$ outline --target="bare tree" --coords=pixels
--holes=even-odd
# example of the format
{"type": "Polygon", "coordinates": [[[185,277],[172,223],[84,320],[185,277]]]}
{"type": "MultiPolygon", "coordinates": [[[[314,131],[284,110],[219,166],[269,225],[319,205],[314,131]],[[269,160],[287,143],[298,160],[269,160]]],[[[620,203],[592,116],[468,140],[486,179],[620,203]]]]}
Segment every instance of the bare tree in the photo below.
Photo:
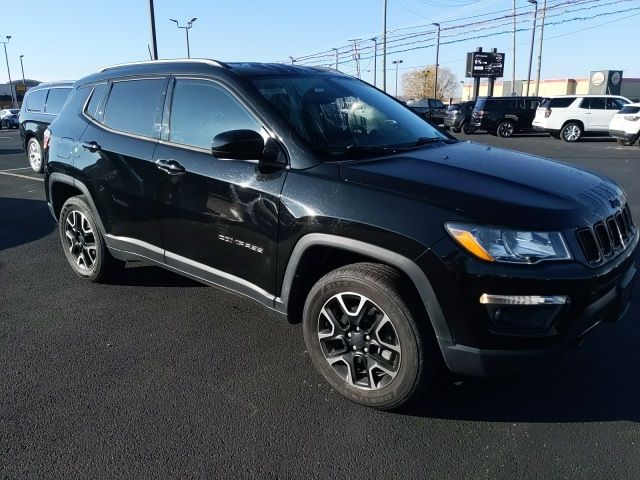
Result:
{"type": "MultiPolygon", "coordinates": [[[[423,69],[418,69],[407,72],[402,75],[401,81],[403,98],[408,99],[429,98],[433,97],[434,87],[435,67],[428,67],[423,69]]],[[[453,72],[448,68],[444,67],[440,67],[438,71],[438,83],[436,91],[436,97],[443,100],[454,96],[459,85],[457,78],[453,72]]]]}

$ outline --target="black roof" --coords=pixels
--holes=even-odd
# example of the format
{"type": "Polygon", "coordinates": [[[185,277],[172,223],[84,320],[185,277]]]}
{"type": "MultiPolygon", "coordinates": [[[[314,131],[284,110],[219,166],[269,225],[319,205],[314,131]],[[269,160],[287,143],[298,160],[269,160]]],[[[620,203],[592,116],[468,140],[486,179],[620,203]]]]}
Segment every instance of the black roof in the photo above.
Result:
{"type": "Polygon", "coordinates": [[[342,76],[345,74],[329,68],[302,66],[273,63],[239,62],[227,63],[209,59],[177,59],[173,60],[160,60],[129,63],[104,67],[97,72],[78,81],[81,84],[107,79],[116,75],[120,76],[146,74],[160,74],[183,73],[201,74],[215,72],[221,75],[238,75],[242,77],[252,77],[282,75],[316,75],[321,74],[342,76]]]}

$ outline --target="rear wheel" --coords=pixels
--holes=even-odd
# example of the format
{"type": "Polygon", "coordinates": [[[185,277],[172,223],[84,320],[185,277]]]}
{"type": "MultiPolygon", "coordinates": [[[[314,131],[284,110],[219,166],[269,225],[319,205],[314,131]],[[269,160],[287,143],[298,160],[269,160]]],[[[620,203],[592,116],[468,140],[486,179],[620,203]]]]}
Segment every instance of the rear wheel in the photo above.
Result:
{"type": "Polygon", "coordinates": [[[577,141],[581,138],[582,134],[582,127],[576,122],[569,122],[563,126],[560,132],[560,136],[563,141],[571,143],[577,141]]]}
{"type": "Polygon", "coordinates": [[[43,169],[42,154],[42,150],[38,141],[36,138],[33,137],[28,140],[27,146],[27,152],[30,165],[33,170],[37,173],[42,173],[43,169]]]}
{"type": "Polygon", "coordinates": [[[68,199],[62,207],[59,219],[59,234],[63,249],[69,264],[76,274],[93,282],[99,282],[105,280],[124,268],[125,262],[115,259],[108,251],[103,237],[99,230],[93,213],[83,196],[76,196],[68,199]]]}
{"type": "Polygon", "coordinates": [[[629,140],[617,139],[617,140],[620,145],[627,146],[631,146],[636,142],[629,140]]]}
{"type": "Polygon", "coordinates": [[[464,122],[462,125],[462,132],[466,135],[470,135],[474,133],[475,131],[475,127],[469,122],[464,122]]]}
{"type": "Polygon", "coordinates": [[[511,120],[503,120],[499,125],[497,129],[497,135],[503,138],[508,138],[512,137],[515,131],[515,123],[511,120]]]}
{"type": "Polygon", "coordinates": [[[439,364],[437,357],[437,347],[428,334],[429,330],[418,325],[410,308],[410,302],[406,295],[407,289],[399,272],[388,266],[369,263],[361,263],[339,268],[322,277],[310,291],[305,304],[303,316],[303,327],[306,346],[314,365],[335,390],[347,398],[363,405],[381,409],[394,409],[408,402],[433,380],[439,364]]]}

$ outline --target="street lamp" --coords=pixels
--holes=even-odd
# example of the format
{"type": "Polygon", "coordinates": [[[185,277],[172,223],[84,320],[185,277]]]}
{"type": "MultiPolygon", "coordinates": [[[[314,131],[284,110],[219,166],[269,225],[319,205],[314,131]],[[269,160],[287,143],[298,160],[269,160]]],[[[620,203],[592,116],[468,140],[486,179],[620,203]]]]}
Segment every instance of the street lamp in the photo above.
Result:
{"type": "Polygon", "coordinates": [[[526,96],[528,96],[530,87],[531,74],[533,55],[535,37],[535,33],[537,14],[537,10],[538,4],[537,0],[528,0],[528,4],[529,3],[533,4],[535,8],[534,13],[532,31],[530,53],[530,57],[529,61],[527,81],[526,92],[526,96]]]}
{"type": "Polygon", "coordinates": [[[11,93],[12,102],[12,106],[15,110],[16,106],[16,102],[15,93],[13,87],[10,73],[10,69],[8,59],[7,49],[6,45],[10,42],[11,36],[5,36],[6,40],[4,41],[0,41],[0,43],[3,43],[7,68],[8,75],[9,81],[9,86],[11,93]]]}
{"type": "Polygon", "coordinates": [[[337,48],[335,48],[331,49],[335,51],[335,69],[337,72],[338,68],[338,64],[339,52],[337,48]]]}
{"type": "Polygon", "coordinates": [[[461,82],[460,80],[461,88],[461,99],[464,100],[463,96],[464,98],[465,83],[463,79],[461,82]]]}
{"type": "Polygon", "coordinates": [[[539,92],[539,88],[541,68],[542,56],[543,48],[544,30],[546,14],[547,4],[547,0],[544,0],[542,13],[541,26],[539,45],[539,50],[537,62],[537,74],[536,85],[535,96],[538,96],[539,92]]]}
{"type": "Polygon", "coordinates": [[[438,31],[437,32],[437,43],[436,56],[435,69],[434,90],[433,97],[437,99],[437,89],[439,58],[440,36],[440,34],[441,28],[439,23],[433,23],[433,25],[437,27],[438,31]]]}
{"type": "Polygon", "coordinates": [[[186,33],[187,54],[187,58],[190,58],[190,54],[189,33],[189,29],[191,29],[193,25],[193,24],[197,19],[198,18],[194,17],[185,24],[187,25],[181,26],[178,21],[174,19],[170,19],[170,21],[174,22],[178,28],[184,29],[186,33]]]}
{"type": "Polygon", "coordinates": [[[296,60],[294,57],[290,56],[289,56],[291,63],[291,65],[295,65],[294,64],[296,60]]]}
{"type": "Polygon", "coordinates": [[[395,96],[397,99],[398,95],[398,68],[399,64],[403,63],[403,60],[395,60],[392,62],[395,66],[395,96]]]}

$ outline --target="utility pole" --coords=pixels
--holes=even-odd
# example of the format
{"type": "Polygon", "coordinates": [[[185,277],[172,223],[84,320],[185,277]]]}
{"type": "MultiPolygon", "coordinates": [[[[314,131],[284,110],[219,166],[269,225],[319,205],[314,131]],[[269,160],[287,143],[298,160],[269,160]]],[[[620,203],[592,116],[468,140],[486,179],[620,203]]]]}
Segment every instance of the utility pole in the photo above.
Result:
{"type": "Polygon", "coordinates": [[[151,36],[152,56],[152,60],[158,60],[158,54],[156,34],[155,20],[154,7],[154,0],[149,0],[149,12],[150,26],[151,36]]]}
{"type": "Polygon", "coordinates": [[[9,86],[11,93],[12,104],[12,108],[16,109],[16,97],[10,74],[10,69],[8,59],[7,49],[6,45],[10,42],[11,36],[6,36],[6,41],[0,41],[0,43],[3,43],[7,68],[8,77],[9,81],[9,86]]]}
{"type": "Polygon", "coordinates": [[[542,52],[543,48],[544,28],[545,23],[546,11],[547,0],[544,0],[543,7],[541,23],[541,28],[539,40],[539,50],[537,64],[537,74],[536,83],[535,96],[538,96],[539,92],[539,87],[541,71],[542,52]]]}
{"type": "Polygon", "coordinates": [[[174,22],[178,28],[183,29],[185,30],[186,34],[187,56],[187,58],[190,58],[190,51],[189,34],[189,30],[192,28],[193,24],[197,19],[197,17],[193,18],[187,22],[185,26],[180,26],[179,22],[178,21],[174,19],[170,19],[170,21],[174,22]]]}
{"type": "Polygon", "coordinates": [[[513,0],[513,40],[512,38],[513,45],[512,49],[513,53],[512,68],[512,83],[511,88],[512,90],[511,95],[514,96],[516,95],[515,85],[516,77],[516,0],[513,0]]]}
{"type": "Polygon", "coordinates": [[[433,25],[437,27],[438,31],[437,32],[437,42],[436,57],[435,70],[434,89],[433,98],[437,98],[438,73],[439,59],[440,38],[440,34],[441,28],[439,23],[433,23],[433,25]]]}
{"type": "Polygon", "coordinates": [[[383,79],[382,90],[386,92],[386,76],[387,70],[386,72],[387,62],[387,6],[388,0],[383,0],[383,60],[382,64],[383,74],[383,79]]]}
{"type": "Polygon", "coordinates": [[[374,55],[373,62],[374,60],[373,75],[373,84],[375,88],[377,81],[377,45],[378,47],[377,38],[375,37],[371,39],[374,43],[374,55]]]}
{"type": "Polygon", "coordinates": [[[398,68],[399,64],[403,63],[403,60],[395,60],[392,62],[395,66],[395,96],[397,99],[398,95],[398,68]]]}
{"type": "Polygon", "coordinates": [[[356,75],[359,80],[361,78],[360,63],[360,56],[358,50],[357,39],[353,39],[349,41],[353,42],[354,53],[352,57],[355,60],[356,64],[356,75]]]}
{"type": "Polygon", "coordinates": [[[26,85],[24,72],[23,63],[23,59],[24,55],[21,54],[19,57],[20,58],[21,68],[22,77],[23,91],[23,100],[26,93],[26,85]]]}
{"type": "Polygon", "coordinates": [[[528,0],[529,3],[533,4],[535,8],[534,12],[531,41],[530,54],[528,73],[527,79],[526,94],[525,96],[529,96],[530,85],[533,54],[535,38],[535,32],[537,16],[537,8],[538,4],[537,0],[528,0]]]}
{"type": "Polygon", "coordinates": [[[335,69],[338,70],[338,64],[339,52],[337,48],[333,48],[333,49],[335,52],[335,69]]]}

